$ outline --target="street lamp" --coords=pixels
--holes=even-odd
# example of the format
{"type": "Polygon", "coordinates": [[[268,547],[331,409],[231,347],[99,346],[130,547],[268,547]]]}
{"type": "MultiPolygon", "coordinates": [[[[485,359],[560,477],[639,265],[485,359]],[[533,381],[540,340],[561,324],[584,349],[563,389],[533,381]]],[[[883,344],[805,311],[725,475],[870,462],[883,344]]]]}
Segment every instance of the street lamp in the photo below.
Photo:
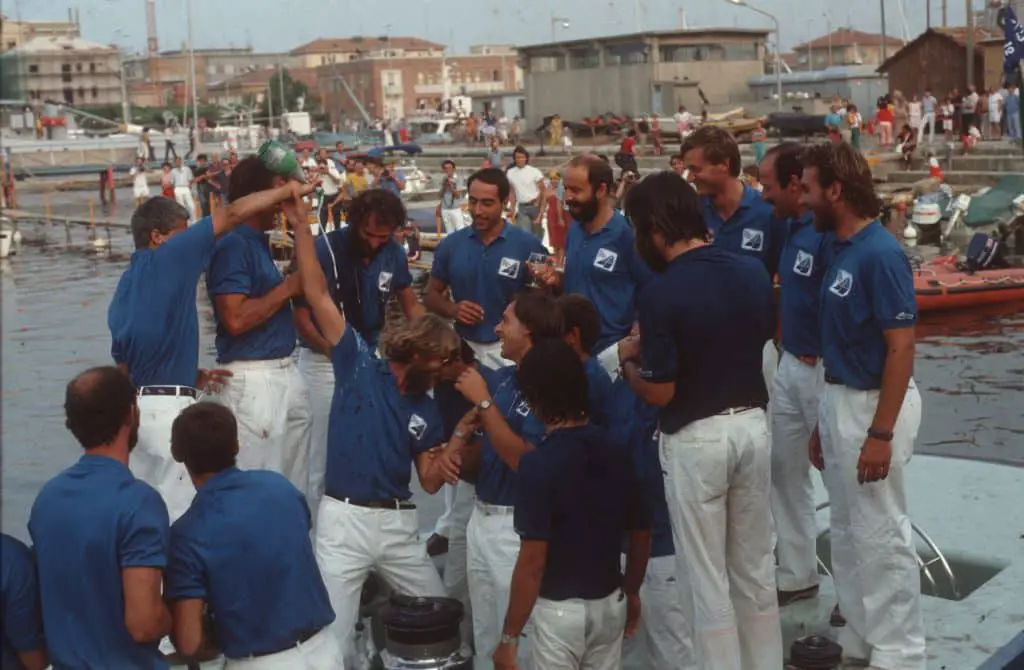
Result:
{"type": "Polygon", "coordinates": [[[777,97],[777,105],[778,111],[782,111],[783,107],[783,97],[780,56],[779,51],[780,47],[779,28],[779,22],[775,16],[757,7],[751,5],[745,0],[726,0],[732,4],[745,7],[750,10],[769,18],[773,23],[775,28],[776,40],[774,59],[774,66],[776,79],[777,97]]]}
{"type": "Polygon", "coordinates": [[[560,25],[562,29],[568,29],[570,26],[570,20],[566,18],[556,16],[552,10],[550,20],[551,38],[551,42],[556,42],[556,28],[560,25]]]}

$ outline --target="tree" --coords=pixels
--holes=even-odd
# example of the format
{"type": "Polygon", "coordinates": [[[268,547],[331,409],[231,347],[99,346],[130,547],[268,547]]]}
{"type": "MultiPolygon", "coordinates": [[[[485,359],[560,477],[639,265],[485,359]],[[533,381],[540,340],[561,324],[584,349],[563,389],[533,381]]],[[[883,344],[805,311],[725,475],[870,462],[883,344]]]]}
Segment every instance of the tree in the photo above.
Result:
{"type": "Polygon", "coordinates": [[[314,111],[318,105],[316,94],[303,83],[295,80],[291,77],[287,69],[282,68],[274,73],[270,78],[265,96],[269,96],[271,110],[267,108],[265,103],[261,111],[266,112],[272,111],[275,116],[279,115],[284,111],[298,111],[298,99],[303,98],[303,111],[314,111]],[[281,104],[281,92],[282,86],[284,91],[284,105],[281,104]]]}

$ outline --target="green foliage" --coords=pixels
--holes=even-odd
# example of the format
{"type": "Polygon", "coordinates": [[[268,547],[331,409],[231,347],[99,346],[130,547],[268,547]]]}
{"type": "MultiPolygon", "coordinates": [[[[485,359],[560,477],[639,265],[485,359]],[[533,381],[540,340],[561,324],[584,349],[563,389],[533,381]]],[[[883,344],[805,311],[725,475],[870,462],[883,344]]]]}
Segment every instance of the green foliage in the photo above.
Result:
{"type": "MultiPolygon", "coordinates": [[[[319,101],[315,92],[301,82],[294,80],[290,75],[287,69],[281,69],[271,76],[265,96],[269,95],[272,110],[275,117],[283,111],[298,111],[297,101],[300,97],[304,98],[304,111],[313,111],[319,107],[319,101]],[[282,87],[284,94],[284,104],[282,108],[281,99],[282,87]]],[[[265,113],[271,110],[264,108],[260,111],[265,113]]]]}

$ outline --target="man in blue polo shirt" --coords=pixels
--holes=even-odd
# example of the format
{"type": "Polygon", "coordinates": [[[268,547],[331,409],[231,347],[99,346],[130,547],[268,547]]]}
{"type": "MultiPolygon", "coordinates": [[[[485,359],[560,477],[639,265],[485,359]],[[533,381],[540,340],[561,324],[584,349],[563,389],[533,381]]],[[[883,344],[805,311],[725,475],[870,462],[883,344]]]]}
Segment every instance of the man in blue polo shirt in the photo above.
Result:
{"type": "Polygon", "coordinates": [[[532,615],[535,635],[530,646],[530,667],[575,669],[620,667],[622,638],[634,634],[640,615],[639,592],[650,552],[650,522],[645,498],[628,453],[612,444],[605,430],[588,422],[588,379],[581,362],[565,341],[547,340],[529,349],[516,373],[526,400],[543,423],[546,434],[538,446],[521,457],[516,482],[514,525],[521,539],[501,640],[493,655],[494,664],[502,670],[516,666],[518,641],[532,615]],[[625,576],[620,570],[620,551],[624,534],[628,534],[625,576]]]}
{"type": "Polygon", "coordinates": [[[708,231],[700,214],[699,196],[675,173],[663,171],[640,182],[627,197],[626,212],[636,227],[638,250],[659,276],[646,287],[639,303],[640,336],[620,346],[625,377],[634,391],[647,403],[660,407],[660,449],[680,576],[686,575],[691,594],[683,594],[684,607],[691,604],[697,667],[708,670],[776,670],[784,661],[775,582],[770,497],[770,454],[766,412],[768,396],[761,368],[764,342],[771,339],[774,319],[771,281],[760,262],[708,243],[708,231]],[[679,290],[681,286],[701,287],[697,290],[679,290]]]}
{"type": "Polygon", "coordinates": [[[0,667],[13,670],[44,670],[50,665],[45,645],[39,599],[39,591],[35,563],[32,553],[23,543],[4,533],[0,538],[0,602],[2,606],[0,613],[0,667]]]}
{"type": "MultiPolygon", "coordinates": [[[[515,472],[521,455],[533,449],[543,436],[544,429],[519,391],[514,367],[502,368],[490,388],[484,378],[474,370],[467,370],[459,378],[457,388],[477,410],[484,438],[470,447],[479,449],[479,464],[476,474],[476,502],[467,528],[469,589],[473,610],[474,641],[477,654],[477,670],[490,670],[489,655],[499,643],[509,596],[509,586],[519,549],[519,542],[513,524],[515,472]]],[[[521,294],[507,307],[497,328],[503,357],[518,363],[531,347],[542,340],[564,337],[563,319],[557,301],[551,296],[541,293],[521,294]]],[[[527,650],[525,644],[520,646],[520,658],[525,661],[527,650]]]]}
{"type": "MultiPolygon", "coordinates": [[[[357,195],[349,204],[346,227],[320,236],[316,244],[317,258],[327,279],[329,292],[339,308],[344,310],[347,323],[358,331],[372,351],[376,349],[379,336],[385,324],[387,302],[396,295],[406,319],[412,319],[426,312],[413,291],[406,253],[393,239],[394,232],[406,224],[406,209],[400,198],[385,190],[371,189],[357,195]]],[[[330,346],[319,331],[307,305],[300,297],[295,302],[295,323],[302,340],[298,364],[309,388],[312,415],[307,500],[314,520],[323,491],[328,421],[334,390],[334,372],[329,356],[330,346]]]]}
{"type": "Polygon", "coordinates": [[[778,567],[776,572],[780,606],[817,595],[819,588],[816,539],[817,531],[814,490],[810,465],[805,458],[806,446],[818,419],[818,407],[824,385],[819,324],[819,296],[831,239],[813,227],[813,214],[800,204],[803,147],[795,142],[776,145],[766,153],[760,167],[764,199],[773,206],[776,217],[788,221],[789,235],[781,255],[778,273],[780,284],[781,355],[771,394],[772,471],[772,508],[776,531],[778,567]]]}
{"type": "Polygon", "coordinates": [[[428,309],[447,318],[455,320],[457,333],[472,346],[480,363],[494,369],[509,365],[499,354],[500,344],[494,330],[511,298],[529,285],[527,262],[531,253],[546,254],[546,250],[536,237],[503,219],[503,206],[509,195],[510,184],[504,172],[492,167],[475,172],[468,180],[468,203],[473,222],[471,226],[447,235],[436,249],[424,301],[428,309]]]}
{"type": "Polygon", "coordinates": [[[159,640],[171,630],[171,618],[161,596],[162,576],[167,560],[169,532],[167,510],[159,494],[147,484],[134,478],[127,466],[130,453],[137,441],[139,418],[135,387],[124,373],[113,366],[87,370],[69,383],[65,398],[66,425],[87,452],[75,464],[45,484],[33,504],[28,526],[36,555],[46,642],[54,668],[120,668],[163,669],[169,667],[158,649],[159,640]]]}
{"type": "Polygon", "coordinates": [[[626,443],[626,428],[629,418],[628,409],[617,402],[614,396],[612,379],[599,359],[592,354],[600,336],[601,320],[595,306],[584,296],[577,294],[568,294],[559,297],[558,304],[563,317],[566,341],[583,363],[588,382],[588,419],[590,423],[604,428],[610,437],[621,446],[626,443]]]}
{"type": "MultiPolygon", "coordinates": [[[[282,473],[304,493],[308,486],[308,457],[311,423],[308,388],[292,357],[298,335],[292,320],[291,300],[301,293],[297,275],[283,277],[274,262],[267,233],[276,226],[275,212],[268,211],[252,217],[218,242],[206,274],[207,291],[212,300],[217,324],[216,345],[218,363],[233,373],[222,394],[223,402],[231,408],[238,421],[241,445],[238,464],[247,469],[267,469],[282,473]]],[[[243,160],[234,168],[231,178],[230,201],[234,202],[251,193],[302,179],[302,173],[292,153],[273,143],[266,143],[259,154],[243,160]]]]}
{"type": "Polygon", "coordinates": [[[134,475],[155,487],[164,499],[172,522],[185,511],[195,492],[184,470],[169,454],[170,424],[181,410],[195,402],[201,391],[217,390],[227,372],[199,370],[199,330],[196,303],[197,284],[210,261],[217,238],[231,231],[237,224],[263,212],[272,210],[279,202],[307,192],[311,187],[293,182],[276,188],[252,193],[188,227],[188,212],[175,201],[160,197],[151,198],[137,208],[130,221],[136,248],[129,266],[121,276],[108,310],[112,358],[140,390],[139,407],[141,412],[138,448],[133,452],[130,467],[134,475]]]}
{"type": "Polygon", "coordinates": [[[214,635],[228,662],[247,660],[246,667],[273,669],[299,666],[311,670],[335,670],[343,665],[337,639],[326,629],[335,617],[308,538],[311,522],[303,494],[280,474],[262,470],[246,471],[236,468],[236,457],[239,450],[237,424],[229,409],[215,403],[201,403],[185,409],[173,422],[171,448],[175,458],[185,465],[198,493],[186,514],[173,524],[164,596],[170,604],[173,620],[172,636],[178,654],[193,659],[203,647],[214,643],[204,631],[204,607],[212,614],[214,635]]]}
{"type": "Polygon", "coordinates": [[[419,523],[409,486],[413,463],[423,490],[434,494],[445,482],[456,483],[459,476],[459,453],[465,439],[456,436],[441,450],[442,426],[435,401],[428,395],[444,365],[459,354],[459,338],[448,323],[436,315],[425,315],[387,331],[379,342],[383,359],[376,359],[357,331],[350,327],[328,291],[324,274],[315,257],[314,243],[303,201],[297,200],[284,206],[295,230],[296,251],[303,290],[322,335],[330,345],[336,379],[328,436],[325,494],[320,506],[315,538],[316,555],[337,617],[332,627],[348,655],[358,614],[362,584],[373,569],[396,590],[415,596],[444,596],[444,586],[418,535],[419,523]]]}
{"type": "Polygon", "coordinates": [[[910,460],[921,419],[921,397],[912,377],[915,349],[916,298],[911,267],[896,238],[875,218],[880,210],[870,168],[861,153],[844,143],[812,146],[803,156],[803,205],[814,214],[815,225],[836,235],[835,250],[821,285],[821,342],[825,382],[817,427],[810,444],[810,460],[822,471],[831,502],[831,534],[833,572],[839,604],[847,621],[839,639],[845,655],[881,669],[922,670],[926,667],[925,637],[920,608],[920,576],[906,503],[905,468],[910,460]]]}
{"type": "Polygon", "coordinates": [[[564,173],[565,203],[573,219],[567,234],[564,276],[549,269],[541,274],[541,280],[547,285],[568,293],[580,293],[592,302],[601,316],[601,332],[595,347],[595,354],[603,351],[629,334],[635,322],[637,296],[651,276],[650,270],[635,252],[633,229],[625,217],[614,209],[609,198],[615,180],[611,165],[594,154],[583,154],[570,161],[564,173]]]}

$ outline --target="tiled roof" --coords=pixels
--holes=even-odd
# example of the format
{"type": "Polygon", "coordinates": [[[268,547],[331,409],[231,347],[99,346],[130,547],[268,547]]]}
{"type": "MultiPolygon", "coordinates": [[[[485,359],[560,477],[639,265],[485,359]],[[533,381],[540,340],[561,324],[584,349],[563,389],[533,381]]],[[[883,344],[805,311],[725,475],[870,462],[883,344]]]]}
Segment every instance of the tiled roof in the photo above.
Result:
{"type": "MultiPolygon", "coordinates": [[[[879,34],[864,32],[847,28],[841,28],[828,35],[822,36],[794,47],[794,51],[802,51],[825,48],[829,48],[830,43],[833,48],[839,48],[852,46],[867,47],[881,46],[884,38],[879,34]]],[[[889,46],[898,48],[904,45],[903,40],[887,35],[884,42],[889,46]]]]}
{"type": "MultiPolygon", "coordinates": [[[[932,29],[936,32],[950,37],[956,41],[960,46],[965,46],[967,31],[966,27],[960,27],[938,28],[932,29]]],[[[975,43],[1004,40],[1004,34],[1000,31],[995,31],[983,28],[975,28],[974,33],[974,39],[975,43]]]]}
{"type": "Polygon", "coordinates": [[[398,50],[415,50],[444,49],[443,45],[431,42],[417,37],[401,36],[377,36],[373,37],[359,36],[344,38],[321,38],[295,48],[289,52],[291,56],[311,54],[341,53],[361,51],[371,51],[388,47],[398,50]]]}

